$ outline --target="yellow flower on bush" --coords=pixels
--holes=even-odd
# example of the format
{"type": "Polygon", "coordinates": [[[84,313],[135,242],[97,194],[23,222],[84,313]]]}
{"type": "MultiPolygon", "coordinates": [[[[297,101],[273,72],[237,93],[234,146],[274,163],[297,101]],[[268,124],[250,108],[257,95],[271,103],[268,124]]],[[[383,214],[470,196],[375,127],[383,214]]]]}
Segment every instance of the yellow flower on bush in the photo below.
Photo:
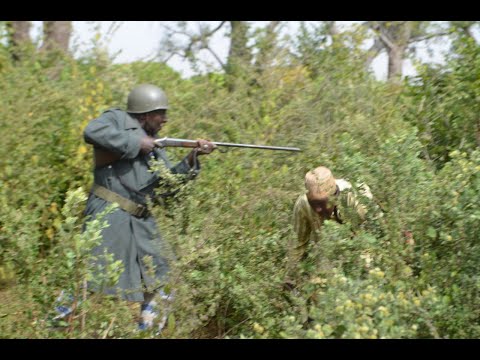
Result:
{"type": "Polygon", "coordinates": [[[362,325],[359,329],[360,332],[363,333],[367,333],[369,331],[369,327],[365,325],[362,325]]]}
{"type": "Polygon", "coordinates": [[[373,276],[374,277],[381,279],[385,277],[385,273],[379,268],[378,267],[369,271],[369,274],[373,276]]]}
{"type": "Polygon", "coordinates": [[[81,145],[78,149],[78,154],[82,155],[86,153],[87,153],[88,150],[86,146],[85,145],[81,145]]]}
{"type": "Polygon", "coordinates": [[[371,294],[371,293],[361,294],[360,297],[363,301],[364,299],[364,304],[368,306],[371,305],[372,305],[377,301],[377,297],[371,294]]]}
{"type": "Polygon", "coordinates": [[[432,290],[431,292],[431,288],[424,290],[421,292],[423,296],[427,296],[431,294],[432,290]]]}
{"type": "Polygon", "coordinates": [[[253,325],[253,327],[254,331],[260,334],[261,334],[265,331],[264,327],[259,324],[256,321],[253,325]]]}
{"type": "Polygon", "coordinates": [[[412,269],[408,266],[405,266],[402,271],[403,275],[407,276],[408,277],[412,275],[413,273],[412,269]]]}
{"type": "Polygon", "coordinates": [[[54,201],[50,206],[49,210],[50,210],[51,213],[56,214],[58,213],[58,207],[56,203],[54,201]]]}
{"type": "Polygon", "coordinates": [[[312,284],[321,285],[325,285],[327,281],[327,280],[320,277],[315,277],[310,280],[310,281],[312,284]]]}
{"type": "Polygon", "coordinates": [[[46,235],[49,240],[52,240],[54,236],[54,231],[51,227],[49,228],[45,231],[45,233],[46,235]]]}
{"type": "Polygon", "coordinates": [[[390,315],[389,309],[384,306],[379,306],[377,310],[378,310],[378,311],[381,315],[386,317],[386,316],[390,315]]]}
{"type": "Polygon", "coordinates": [[[325,336],[324,331],[323,333],[322,326],[318,324],[314,326],[314,330],[315,330],[317,334],[315,335],[319,338],[324,338],[325,336]]]}
{"type": "Polygon", "coordinates": [[[353,308],[354,307],[354,303],[349,299],[345,301],[344,306],[349,309],[349,308],[353,308]]]}

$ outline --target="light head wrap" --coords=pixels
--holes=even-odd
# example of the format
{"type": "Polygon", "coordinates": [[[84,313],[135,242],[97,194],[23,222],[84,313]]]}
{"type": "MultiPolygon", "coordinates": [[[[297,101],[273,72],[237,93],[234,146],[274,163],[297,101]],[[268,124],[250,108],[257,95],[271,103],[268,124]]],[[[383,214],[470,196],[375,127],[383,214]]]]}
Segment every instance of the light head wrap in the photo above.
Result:
{"type": "Polygon", "coordinates": [[[323,166],[320,166],[308,172],[305,177],[305,187],[308,191],[307,195],[310,197],[320,198],[332,196],[336,193],[337,186],[336,185],[336,181],[331,171],[327,168],[323,166]]]}

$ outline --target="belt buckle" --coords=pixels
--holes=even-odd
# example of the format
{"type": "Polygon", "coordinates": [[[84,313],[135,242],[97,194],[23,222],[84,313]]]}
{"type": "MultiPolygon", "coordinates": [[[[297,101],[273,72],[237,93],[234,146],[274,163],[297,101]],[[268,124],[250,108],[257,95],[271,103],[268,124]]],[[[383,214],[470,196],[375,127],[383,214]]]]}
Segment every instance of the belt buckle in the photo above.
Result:
{"type": "Polygon", "coordinates": [[[148,209],[147,208],[147,207],[140,204],[137,204],[137,207],[135,211],[135,216],[140,217],[144,217],[146,214],[148,209]]]}

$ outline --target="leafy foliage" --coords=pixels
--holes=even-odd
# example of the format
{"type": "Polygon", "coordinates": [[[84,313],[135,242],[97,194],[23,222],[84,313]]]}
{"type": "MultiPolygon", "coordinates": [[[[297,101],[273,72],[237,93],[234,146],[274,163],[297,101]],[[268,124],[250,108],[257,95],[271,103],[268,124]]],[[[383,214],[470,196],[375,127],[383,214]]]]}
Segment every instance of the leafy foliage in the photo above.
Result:
{"type": "Polygon", "coordinates": [[[408,99],[412,100],[410,112],[406,115],[408,119],[420,129],[420,138],[426,146],[424,156],[434,161],[439,167],[451,159],[449,155],[454,150],[464,151],[468,153],[479,147],[480,143],[480,131],[478,117],[479,107],[480,47],[472,37],[460,36],[454,41],[453,50],[449,55],[447,66],[438,68],[427,66],[421,67],[419,75],[408,89],[406,93],[408,99]]]}
{"type": "MultiPolygon", "coordinates": [[[[377,82],[362,68],[366,55],[360,47],[365,34],[345,33],[340,41],[328,42],[323,27],[299,34],[296,55],[264,46],[269,63],[259,73],[251,66],[236,80],[233,92],[220,72],[184,79],[166,65],[152,62],[113,65],[94,52],[78,60],[64,59],[59,78],[51,78],[53,64],[32,53],[25,61],[12,64],[6,47],[0,48],[0,120],[3,131],[0,152],[0,254],[3,293],[14,301],[0,302],[0,331],[4,337],[31,337],[298,338],[454,338],[479,336],[478,236],[479,232],[480,160],[475,130],[478,111],[478,45],[461,37],[449,62],[440,69],[421,68],[418,82],[399,87],[377,82]],[[91,249],[99,239],[99,232],[106,224],[100,219],[82,232],[85,191],[92,183],[91,151],[81,139],[84,126],[106,108],[124,105],[129,89],[136,83],[152,82],[166,89],[171,106],[168,122],[161,135],[183,138],[207,138],[218,141],[302,147],[303,153],[294,154],[256,150],[233,150],[201,157],[202,174],[193,182],[183,185],[176,176],[166,177],[166,187],[176,186],[181,190],[162,206],[150,204],[163,235],[177,253],[169,284],[177,296],[166,328],[160,335],[134,332],[137,307],[108,297],[85,293],[84,282],[91,279],[91,249]],[[375,196],[372,206],[382,208],[383,217],[370,216],[362,225],[325,223],[318,243],[309,244],[308,257],[301,265],[295,290],[284,288],[287,243],[295,238],[290,224],[293,203],[303,188],[304,172],[324,164],[338,176],[354,182],[367,182],[375,196]],[[81,299],[63,330],[52,330],[50,321],[56,296],[63,289],[81,299]]],[[[123,266],[107,253],[110,262],[101,281],[115,282],[123,266]]],[[[173,161],[183,159],[185,149],[168,150],[173,161]]]]}

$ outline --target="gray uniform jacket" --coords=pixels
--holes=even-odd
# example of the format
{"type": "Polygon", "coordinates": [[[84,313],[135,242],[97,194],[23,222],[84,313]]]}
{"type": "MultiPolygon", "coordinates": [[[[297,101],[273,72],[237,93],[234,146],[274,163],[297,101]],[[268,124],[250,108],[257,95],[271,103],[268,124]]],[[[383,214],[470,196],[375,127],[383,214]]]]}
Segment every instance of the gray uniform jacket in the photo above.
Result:
{"type": "MultiPolygon", "coordinates": [[[[110,226],[102,231],[102,242],[92,253],[100,259],[105,249],[114,255],[115,260],[122,260],[124,267],[124,271],[121,275],[117,286],[98,289],[98,285],[89,282],[89,288],[95,291],[101,291],[107,294],[119,294],[123,299],[133,301],[143,301],[143,285],[152,286],[159,281],[165,282],[169,268],[167,256],[165,252],[168,248],[160,233],[152,216],[142,218],[134,216],[118,207],[117,209],[105,217],[110,226]],[[143,260],[145,255],[152,258],[155,271],[154,277],[150,276],[152,272],[148,270],[143,260]]],[[[87,143],[120,154],[121,158],[113,163],[94,170],[94,182],[116,193],[137,203],[145,204],[147,195],[153,197],[155,188],[159,182],[159,176],[149,170],[149,164],[150,156],[144,155],[140,152],[140,139],[147,135],[137,120],[133,118],[127,113],[119,109],[109,109],[98,118],[91,121],[84,130],[84,138],[87,143]]],[[[195,167],[191,168],[186,157],[174,167],[167,159],[165,150],[156,148],[153,155],[158,159],[162,159],[173,174],[189,174],[188,179],[193,179],[198,173],[200,169],[198,160],[195,167]]],[[[87,202],[85,215],[92,219],[106,208],[108,202],[91,193],[87,202]]],[[[103,265],[101,260],[97,260],[98,265],[103,265]]]]}

